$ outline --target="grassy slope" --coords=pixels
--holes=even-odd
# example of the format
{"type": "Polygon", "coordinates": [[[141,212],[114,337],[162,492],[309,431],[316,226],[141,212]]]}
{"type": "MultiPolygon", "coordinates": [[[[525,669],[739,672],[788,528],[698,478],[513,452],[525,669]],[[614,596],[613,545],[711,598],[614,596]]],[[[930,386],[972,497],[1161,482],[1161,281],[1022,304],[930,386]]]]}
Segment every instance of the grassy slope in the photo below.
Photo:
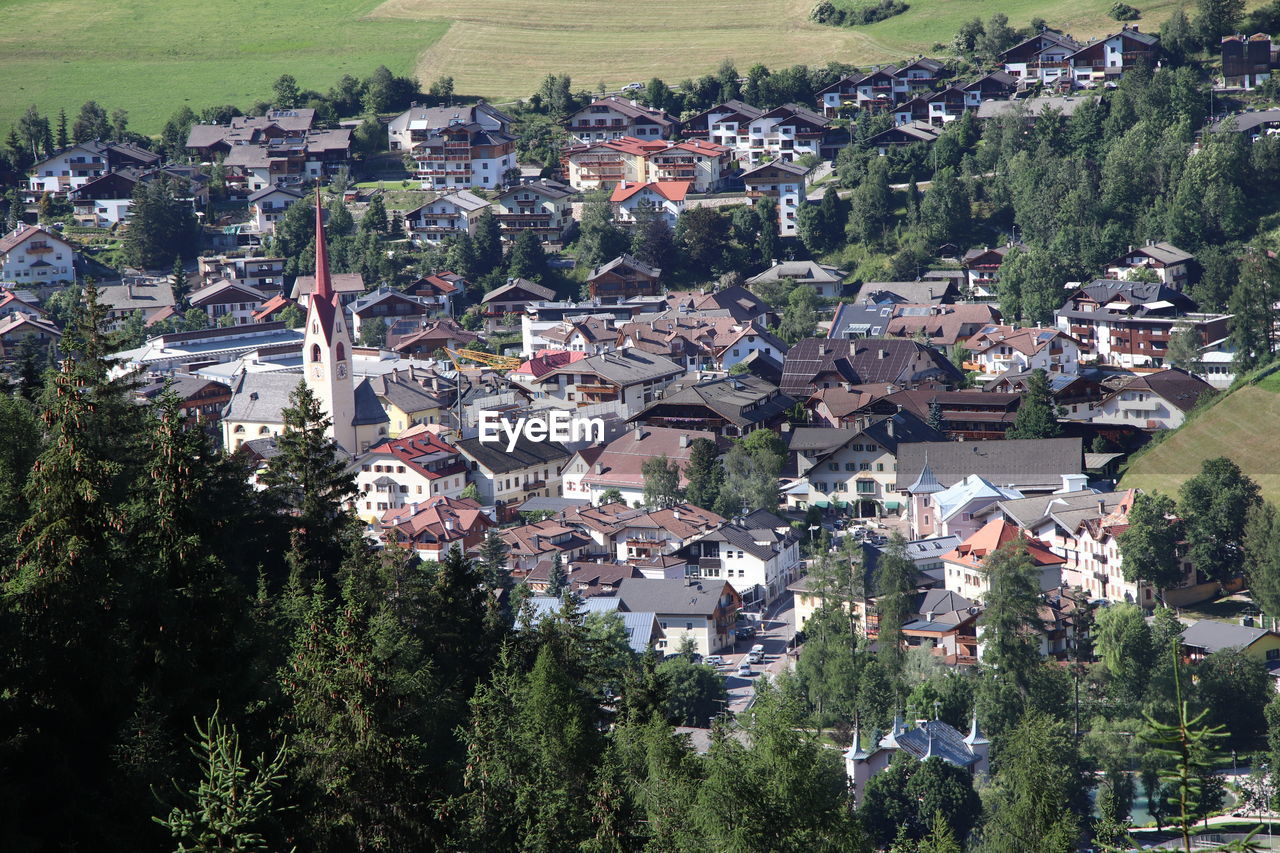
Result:
{"type": "Polygon", "coordinates": [[[167,118],[185,103],[196,109],[228,102],[244,108],[270,95],[272,82],[282,73],[292,73],[303,87],[325,91],[344,73],[365,77],[382,63],[400,74],[411,71],[419,54],[449,28],[445,21],[395,21],[367,16],[378,0],[30,0],[0,0],[0,80],[5,81],[0,101],[0,133],[33,102],[46,114],[56,117],[59,108],[65,108],[71,122],[83,102],[93,98],[110,110],[121,107],[129,110],[131,126],[142,133],[157,133],[167,118]]]}
{"type": "Polygon", "coordinates": [[[1153,448],[1137,458],[1123,478],[1122,487],[1137,487],[1175,494],[1181,483],[1198,472],[1203,460],[1224,455],[1232,459],[1261,486],[1265,497],[1270,501],[1280,503],[1280,432],[1275,428],[1280,421],[1280,375],[1273,375],[1257,385],[1242,387],[1221,400],[1153,448]]]}
{"type": "MultiPolygon", "coordinates": [[[[863,64],[892,61],[931,51],[935,43],[949,43],[962,21],[1003,11],[1015,26],[1023,26],[1037,15],[1083,39],[1119,27],[1106,15],[1112,0],[1078,0],[1070,5],[1044,0],[911,0],[908,12],[867,27],[835,28],[813,24],[806,19],[817,0],[653,0],[647,3],[619,3],[614,0],[469,0],[459,13],[455,0],[387,0],[372,14],[414,20],[457,16],[457,20],[446,35],[423,54],[417,70],[423,80],[450,72],[461,90],[499,96],[523,96],[547,73],[569,73],[580,86],[594,88],[599,81],[611,87],[660,75],[670,83],[712,71],[725,57],[735,60],[741,72],[758,61],[775,68],[801,62],[817,66],[831,60],[863,64]]],[[[1156,0],[1138,3],[1145,15],[1138,25],[1153,29],[1176,8],[1176,0],[1156,0]]]]}
{"type": "MultiPolygon", "coordinates": [[[[271,83],[282,73],[292,73],[304,87],[326,90],[342,73],[365,76],[382,63],[397,73],[416,73],[424,83],[447,73],[455,78],[458,92],[500,100],[528,95],[547,73],[569,73],[580,87],[617,86],[659,75],[671,82],[713,71],[725,57],[734,60],[741,71],[758,61],[772,67],[837,60],[857,64],[896,61],[949,42],[962,21],[1003,11],[1017,27],[1038,16],[1082,39],[1117,28],[1106,14],[1113,0],[1077,0],[1069,5],[1047,0],[911,0],[908,12],[867,27],[837,28],[815,25],[806,19],[816,0],[654,0],[646,4],[611,0],[373,0],[0,0],[0,133],[32,102],[52,116],[64,107],[72,117],[86,99],[129,110],[134,129],[153,134],[184,101],[195,108],[228,102],[244,107],[269,96],[271,83]]],[[[1182,0],[1139,0],[1142,28],[1155,30],[1182,0]]]]}

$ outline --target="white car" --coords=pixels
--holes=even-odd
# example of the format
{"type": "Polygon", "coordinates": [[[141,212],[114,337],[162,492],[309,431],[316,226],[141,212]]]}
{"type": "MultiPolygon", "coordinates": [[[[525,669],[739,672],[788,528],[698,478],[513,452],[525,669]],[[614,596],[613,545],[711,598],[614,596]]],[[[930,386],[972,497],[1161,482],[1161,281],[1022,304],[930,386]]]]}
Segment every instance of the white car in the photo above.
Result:
{"type": "Polygon", "coordinates": [[[764,646],[761,644],[755,644],[750,648],[750,653],[755,653],[764,654],[764,646]]]}
{"type": "Polygon", "coordinates": [[[724,665],[725,661],[720,655],[709,655],[703,658],[703,663],[707,665],[716,666],[724,665]]]}
{"type": "Polygon", "coordinates": [[[752,670],[749,664],[744,663],[738,666],[736,673],[738,677],[748,678],[752,676],[752,670]]]}
{"type": "Polygon", "coordinates": [[[625,92],[628,91],[637,91],[645,88],[644,84],[640,82],[634,82],[624,86],[621,90],[625,92]]]}

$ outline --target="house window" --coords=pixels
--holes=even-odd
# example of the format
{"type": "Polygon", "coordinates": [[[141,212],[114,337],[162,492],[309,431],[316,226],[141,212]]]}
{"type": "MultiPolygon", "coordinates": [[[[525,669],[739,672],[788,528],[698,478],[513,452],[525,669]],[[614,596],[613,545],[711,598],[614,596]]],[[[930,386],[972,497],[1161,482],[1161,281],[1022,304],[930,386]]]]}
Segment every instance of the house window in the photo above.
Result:
{"type": "Polygon", "coordinates": [[[857,493],[862,495],[869,494],[874,494],[875,488],[875,481],[871,480],[862,479],[857,481],[857,493]]]}
{"type": "Polygon", "coordinates": [[[829,463],[829,470],[834,471],[839,471],[840,469],[839,463],[834,463],[829,463]]]}
{"type": "Polygon", "coordinates": [[[856,463],[849,462],[845,464],[845,470],[851,472],[857,470],[856,463]]]}
{"type": "Polygon", "coordinates": [[[311,362],[321,362],[321,347],[317,344],[313,344],[311,351],[311,362]]]}

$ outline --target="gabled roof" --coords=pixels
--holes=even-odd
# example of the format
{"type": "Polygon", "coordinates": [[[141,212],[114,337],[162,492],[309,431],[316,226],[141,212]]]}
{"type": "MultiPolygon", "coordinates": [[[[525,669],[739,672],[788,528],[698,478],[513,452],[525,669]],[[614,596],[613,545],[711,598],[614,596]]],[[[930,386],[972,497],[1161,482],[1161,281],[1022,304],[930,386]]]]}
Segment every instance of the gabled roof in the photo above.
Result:
{"type": "Polygon", "coordinates": [[[993,519],[966,539],[955,549],[942,556],[943,561],[960,564],[973,568],[981,568],[986,558],[1002,547],[1012,543],[1021,543],[1025,548],[1034,566],[1040,567],[1065,564],[1065,559],[1053,553],[1047,544],[1039,540],[1026,537],[1018,527],[1002,519],[993,519]]]}
{"type": "Polygon", "coordinates": [[[623,180],[613,190],[610,201],[615,203],[624,201],[644,192],[651,192],[667,200],[679,202],[684,201],[692,183],[688,181],[663,181],[643,183],[629,183],[623,180]]]}
{"type": "Polygon", "coordinates": [[[1132,247],[1111,263],[1117,264],[1125,261],[1128,257],[1136,255],[1145,255],[1150,258],[1166,265],[1173,265],[1185,263],[1194,259],[1193,255],[1178,248],[1171,243],[1162,241],[1163,242],[1152,242],[1142,246],[1132,247]]]}
{"type": "Polygon", "coordinates": [[[544,350],[536,353],[528,360],[512,371],[511,374],[519,374],[528,375],[537,378],[559,367],[574,363],[588,357],[587,353],[580,351],[544,350]]]}
{"type": "Polygon", "coordinates": [[[261,199],[277,194],[282,194],[287,196],[291,196],[294,200],[301,200],[306,194],[299,190],[291,187],[276,185],[270,185],[260,189],[253,193],[248,197],[248,202],[253,203],[261,199]]]}
{"type": "Polygon", "coordinates": [[[628,254],[624,253],[592,270],[586,279],[590,281],[621,266],[625,266],[640,274],[654,278],[659,278],[661,274],[661,269],[649,265],[628,254]]]}
{"type": "Polygon", "coordinates": [[[744,172],[741,176],[744,181],[758,176],[764,177],[761,173],[767,169],[776,169],[800,178],[808,174],[810,169],[795,163],[779,159],[775,159],[761,164],[744,172]]]}
{"type": "Polygon", "coordinates": [[[962,509],[977,500],[987,500],[987,505],[1000,500],[1016,500],[1023,497],[1021,492],[1014,488],[997,486],[979,475],[973,474],[951,486],[936,493],[932,499],[938,510],[938,515],[941,520],[947,520],[962,509]]]}
{"type": "Polygon", "coordinates": [[[1156,372],[1139,375],[1115,392],[1113,396],[1137,390],[1142,390],[1156,395],[1183,412],[1187,412],[1194,408],[1204,394],[1215,390],[1211,385],[1198,377],[1179,368],[1167,368],[1156,372]]]}
{"type": "Polygon", "coordinates": [[[508,283],[485,294],[482,298],[481,302],[501,301],[510,294],[517,294],[516,299],[523,298],[518,295],[522,292],[530,294],[534,297],[545,300],[554,299],[555,291],[534,282],[521,278],[508,279],[508,283]]]}
{"type": "Polygon", "coordinates": [[[1184,645],[1210,654],[1227,649],[1245,649],[1262,638],[1273,633],[1264,628],[1258,627],[1250,627],[1207,619],[1190,624],[1182,633],[1182,641],[1184,645]]]}
{"type": "Polygon", "coordinates": [[[521,434],[514,449],[508,453],[505,443],[483,443],[477,438],[463,439],[457,442],[458,449],[489,471],[498,474],[508,473],[529,467],[547,465],[559,466],[570,457],[569,451],[557,442],[533,442],[521,434]]]}
{"type": "Polygon", "coordinates": [[[633,348],[626,348],[612,352],[599,354],[563,367],[556,368],[535,381],[544,382],[550,377],[562,373],[597,375],[620,386],[625,386],[680,375],[684,369],[668,358],[633,348]]]}
{"type": "Polygon", "coordinates": [[[699,438],[715,441],[716,435],[710,432],[643,426],[638,427],[615,438],[603,447],[587,448],[594,451],[594,459],[588,472],[582,479],[583,484],[610,487],[642,488],[644,483],[642,468],[644,462],[663,455],[681,465],[681,485],[687,482],[684,462],[689,458],[692,442],[699,438]]]}
{"type": "Polygon", "coordinates": [[[782,261],[775,264],[768,269],[748,279],[747,284],[776,281],[784,279],[793,279],[804,284],[817,283],[841,283],[850,273],[831,266],[826,266],[813,261],[782,261]]]}
{"type": "Polygon", "coordinates": [[[1026,490],[1060,486],[1063,474],[1081,474],[1083,461],[1082,441],[1079,437],[1042,439],[1007,439],[984,441],[917,443],[903,445],[897,460],[897,481],[901,484],[913,482],[924,466],[926,458],[940,483],[949,486],[972,474],[979,474],[993,484],[1026,490]]]}
{"type": "Polygon", "coordinates": [[[631,417],[629,421],[644,421],[655,413],[673,407],[683,411],[704,407],[740,427],[767,422],[779,417],[796,403],[791,397],[779,393],[775,385],[749,374],[712,379],[697,383],[659,398],[631,417]]]}
{"type": "Polygon", "coordinates": [[[736,598],[727,582],[711,579],[696,581],[680,579],[670,580],[657,580],[630,578],[620,582],[617,598],[629,610],[637,612],[650,612],[662,615],[685,615],[710,617],[720,605],[721,599],[725,597],[736,598]]]}
{"type": "Polygon", "coordinates": [[[55,241],[70,249],[74,247],[58,234],[38,226],[32,226],[20,222],[16,229],[0,238],[0,254],[7,253],[28,240],[36,237],[55,241]]]}
{"type": "Polygon", "coordinates": [[[533,192],[553,200],[561,199],[574,195],[576,191],[567,185],[554,181],[543,179],[514,185],[495,196],[496,199],[501,200],[520,192],[533,192]]]}
{"type": "Polygon", "coordinates": [[[925,377],[950,382],[959,379],[959,370],[935,350],[910,339],[894,338],[833,339],[810,338],[799,341],[789,349],[785,357],[782,390],[792,396],[807,398],[815,389],[813,384],[817,377],[824,375],[839,376],[841,384],[856,385],[872,383],[908,384],[925,377]]]}
{"type": "Polygon", "coordinates": [[[190,303],[194,306],[202,305],[211,301],[217,297],[236,296],[235,301],[239,301],[265,303],[268,298],[265,293],[249,285],[224,279],[201,289],[191,294],[189,298],[190,303]]]}

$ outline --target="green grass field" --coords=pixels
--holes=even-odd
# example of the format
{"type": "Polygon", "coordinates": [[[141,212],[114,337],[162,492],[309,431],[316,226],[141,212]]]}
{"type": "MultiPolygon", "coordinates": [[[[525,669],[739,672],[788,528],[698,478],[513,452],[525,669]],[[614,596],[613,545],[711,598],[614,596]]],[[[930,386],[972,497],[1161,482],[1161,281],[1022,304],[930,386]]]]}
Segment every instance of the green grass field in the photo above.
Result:
{"type": "MultiPolygon", "coordinates": [[[[108,109],[126,108],[135,130],[154,134],[178,107],[233,103],[243,108],[269,96],[271,83],[282,73],[292,73],[303,87],[326,90],[344,73],[365,77],[382,63],[399,74],[416,73],[425,85],[445,73],[455,78],[457,92],[499,100],[528,96],[547,73],[569,73],[578,87],[617,86],[659,75],[672,82],[712,71],[727,57],[743,71],[757,61],[773,67],[836,60],[858,64],[895,61],[948,43],[963,20],[1003,12],[1019,27],[1037,15],[1083,39],[1118,27],[1106,14],[1113,0],[1078,0],[1070,5],[1047,0],[911,0],[908,12],[867,27],[832,28],[807,21],[815,0],[654,0],[648,3],[620,3],[615,0],[273,0],[0,0],[0,77],[6,84],[0,103],[0,133],[32,102],[53,117],[63,107],[72,118],[84,101],[94,98],[108,109]]],[[[1154,29],[1176,7],[1178,0],[1140,2],[1143,29],[1154,29]]]]}
{"type": "Polygon", "coordinates": [[[1221,456],[1228,456],[1261,486],[1265,498],[1273,502],[1280,502],[1280,432],[1275,427],[1280,421],[1280,375],[1273,375],[1257,385],[1242,387],[1203,412],[1155,447],[1139,456],[1124,476],[1120,486],[1127,488],[1157,489],[1174,496],[1182,482],[1199,472],[1201,463],[1206,459],[1221,456]]]}
{"type": "Polygon", "coordinates": [[[142,133],[156,133],[171,114],[185,104],[197,109],[226,102],[245,108],[269,96],[274,79],[291,72],[303,87],[325,91],[344,74],[364,77],[383,64],[400,74],[411,71],[422,52],[448,30],[448,23],[440,20],[407,21],[368,17],[376,0],[107,0],[0,0],[0,78],[5,82],[0,101],[0,133],[4,131],[32,102],[53,118],[63,107],[72,122],[82,103],[93,98],[109,111],[121,107],[129,110],[131,127],[142,133]]]}

